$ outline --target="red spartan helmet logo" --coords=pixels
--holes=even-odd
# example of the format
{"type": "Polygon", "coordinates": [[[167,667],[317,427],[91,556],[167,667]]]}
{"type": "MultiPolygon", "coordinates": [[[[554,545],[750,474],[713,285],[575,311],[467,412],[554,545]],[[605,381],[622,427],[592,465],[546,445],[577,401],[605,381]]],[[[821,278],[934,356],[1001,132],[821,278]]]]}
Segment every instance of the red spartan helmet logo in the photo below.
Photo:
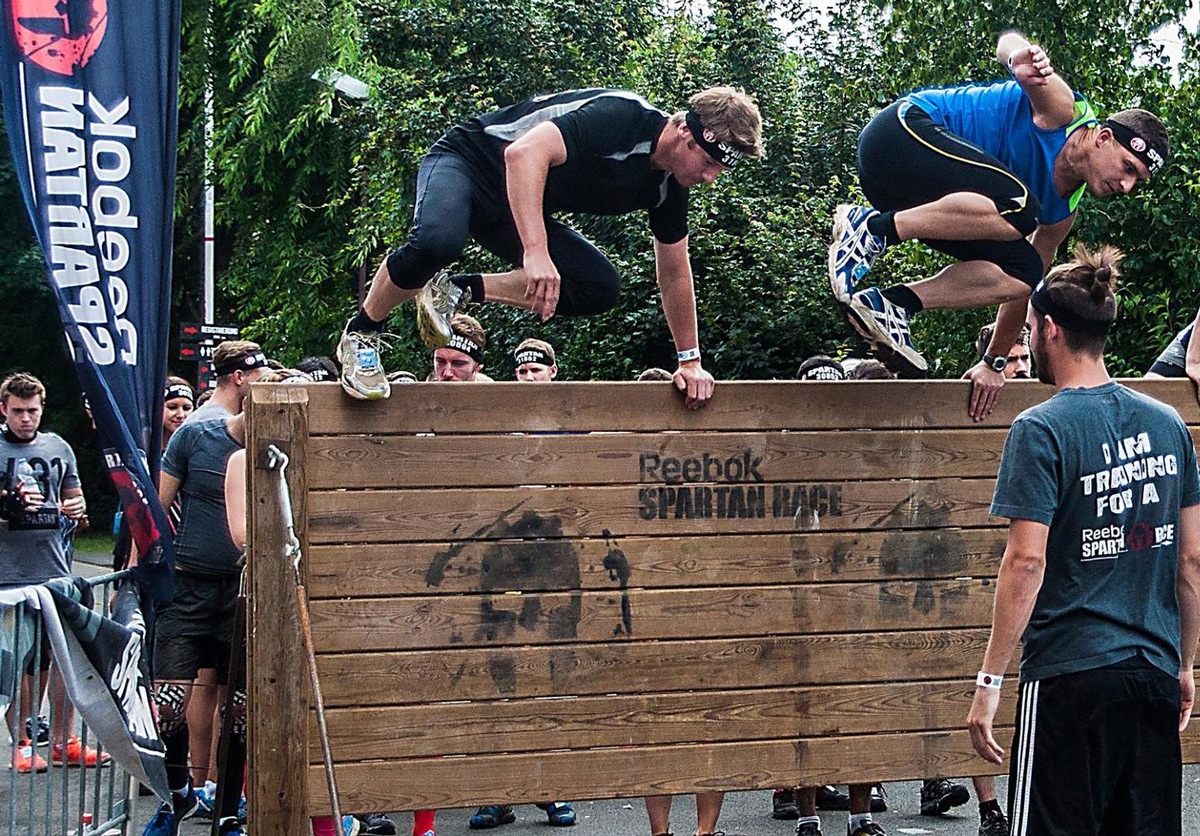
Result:
{"type": "Polygon", "coordinates": [[[107,0],[10,0],[11,20],[19,50],[29,61],[46,70],[65,76],[72,76],[75,70],[85,66],[103,40],[108,20],[107,0]]]}

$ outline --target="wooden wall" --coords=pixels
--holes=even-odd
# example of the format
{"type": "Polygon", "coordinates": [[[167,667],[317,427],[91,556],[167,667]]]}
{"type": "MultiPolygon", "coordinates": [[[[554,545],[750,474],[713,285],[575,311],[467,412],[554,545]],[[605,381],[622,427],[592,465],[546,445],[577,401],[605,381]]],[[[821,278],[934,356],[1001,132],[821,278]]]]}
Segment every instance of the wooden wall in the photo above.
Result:
{"type": "MultiPolygon", "coordinates": [[[[251,809],[275,822],[329,807],[315,722],[307,722],[308,693],[288,564],[282,558],[275,474],[262,468],[266,443],[287,449],[318,658],[343,811],[462,807],[494,802],[520,802],[980,774],[995,770],[972,753],[964,723],[987,635],[1006,522],[987,513],[1006,429],[1020,410],[1049,396],[1051,388],[1032,382],[1006,387],[999,412],[980,425],[966,417],[966,385],[956,382],[774,383],[721,383],[708,409],[689,412],[668,383],[427,385],[397,386],[389,402],[351,402],[335,384],[254,387],[250,417],[252,537],[251,548],[251,809]]],[[[1194,428],[1200,417],[1190,383],[1136,383],[1175,405],[1194,428]]],[[[1009,737],[1016,687],[1007,689],[999,717],[1009,737]]],[[[1188,758],[1200,755],[1189,734],[1188,758]]]]}

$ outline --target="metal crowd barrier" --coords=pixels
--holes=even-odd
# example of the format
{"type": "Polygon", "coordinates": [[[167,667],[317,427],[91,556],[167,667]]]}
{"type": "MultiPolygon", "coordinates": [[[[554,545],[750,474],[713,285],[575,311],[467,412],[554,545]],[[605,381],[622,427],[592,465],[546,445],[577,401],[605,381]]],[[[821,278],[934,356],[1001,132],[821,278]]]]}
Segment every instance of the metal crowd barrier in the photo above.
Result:
{"type": "MultiPolygon", "coordinates": [[[[130,822],[136,820],[137,785],[124,770],[111,761],[108,766],[86,767],[54,766],[52,755],[53,740],[34,745],[33,752],[47,763],[45,771],[19,772],[12,764],[19,739],[27,737],[27,720],[36,742],[40,717],[46,719],[52,729],[60,709],[56,702],[56,671],[51,659],[49,685],[38,712],[32,717],[18,717],[20,701],[17,690],[5,718],[11,743],[8,756],[6,778],[0,780],[0,834],[20,836],[128,836],[130,822]]],[[[0,628],[9,635],[0,634],[5,646],[20,647],[32,629],[33,671],[40,671],[47,648],[43,647],[43,626],[39,614],[23,602],[8,611],[0,628]]],[[[84,579],[93,590],[95,611],[109,616],[111,594],[116,583],[132,574],[128,570],[84,579]]],[[[82,745],[103,752],[103,742],[93,737],[76,711],[73,727],[65,730],[66,736],[77,735],[82,745]]],[[[10,682],[19,683],[18,660],[14,654],[5,660],[7,667],[1,674],[10,682]]]]}

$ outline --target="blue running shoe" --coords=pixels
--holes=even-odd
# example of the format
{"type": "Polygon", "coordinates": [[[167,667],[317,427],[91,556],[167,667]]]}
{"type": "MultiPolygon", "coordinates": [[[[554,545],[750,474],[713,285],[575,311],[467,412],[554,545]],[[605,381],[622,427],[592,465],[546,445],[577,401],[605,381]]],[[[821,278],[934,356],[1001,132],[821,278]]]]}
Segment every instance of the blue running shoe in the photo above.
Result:
{"type": "Polygon", "coordinates": [[[515,813],[512,806],[508,805],[482,806],[470,819],[468,825],[470,829],[474,830],[495,828],[503,824],[508,824],[516,821],[515,813]]]}
{"type": "Polygon", "coordinates": [[[142,836],[176,836],[178,831],[175,821],[174,813],[170,804],[163,804],[152,819],[145,826],[142,836]]]}
{"type": "Polygon", "coordinates": [[[547,816],[548,822],[551,826],[562,827],[568,827],[576,825],[576,814],[572,806],[569,802],[552,802],[544,807],[547,816]]]}
{"type": "Polygon", "coordinates": [[[833,239],[829,251],[828,269],[831,288],[839,303],[848,304],[854,291],[855,286],[868,271],[877,257],[884,251],[885,244],[882,239],[870,233],[867,228],[867,221],[879,213],[868,207],[841,204],[836,208],[833,229],[833,239]]]}
{"type": "Polygon", "coordinates": [[[343,815],[341,822],[343,836],[358,836],[361,829],[361,823],[354,815],[343,815]]]}
{"type": "Polygon", "coordinates": [[[847,320],[862,337],[869,342],[874,355],[901,378],[922,378],[927,376],[927,363],[912,343],[905,309],[884,298],[878,288],[872,287],[855,293],[844,310],[847,320]]]}

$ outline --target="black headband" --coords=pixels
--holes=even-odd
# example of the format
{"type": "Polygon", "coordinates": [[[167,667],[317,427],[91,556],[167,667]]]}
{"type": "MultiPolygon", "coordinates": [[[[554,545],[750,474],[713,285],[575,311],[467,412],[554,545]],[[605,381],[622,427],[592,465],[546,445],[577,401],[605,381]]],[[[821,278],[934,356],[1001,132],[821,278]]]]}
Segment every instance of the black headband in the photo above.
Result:
{"type": "Polygon", "coordinates": [[[831,362],[829,363],[821,363],[804,370],[797,378],[802,381],[842,381],[846,379],[845,371],[839,366],[831,362]]]}
{"type": "Polygon", "coordinates": [[[514,352],[514,360],[516,367],[529,363],[537,364],[549,367],[555,365],[555,358],[551,355],[541,349],[528,347],[514,352]]]}
{"type": "Polygon", "coordinates": [[[454,333],[451,337],[446,347],[457,350],[469,356],[476,362],[482,364],[484,360],[483,350],[481,346],[469,338],[461,334],[454,333]]]}
{"type": "Polygon", "coordinates": [[[1119,122],[1110,119],[1105,121],[1104,126],[1109,128],[1118,142],[1146,165],[1151,175],[1155,174],[1165,166],[1166,149],[1156,147],[1131,128],[1119,122]]]}
{"type": "Polygon", "coordinates": [[[335,375],[327,369],[321,366],[315,366],[305,373],[314,382],[323,382],[333,380],[335,375]]]}
{"type": "Polygon", "coordinates": [[[1049,292],[1044,279],[1035,289],[1031,295],[1030,302],[1032,306],[1036,311],[1044,316],[1050,316],[1058,326],[1069,330],[1092,335],[1107,335],[1110,331],[1113,320],[1091,320],[1081,317],[1057,304],[1049,292]]]}
{"type": "Polygon", "coordinates": [[[704,126],[699,116],[693,110],[688,110],[686,114],[686,123],[697,143],[711,158],[725,166],[731,168],[741,159],[745,156],[743,152],[728,144],[717,141],[714,133],[704,126]]]}
{"type": "Polygon", "coordinates": [[[167,401],[178,398],[184,398],[194,403],[195,397],[193,390],[188,384],[170,384],[165,388],[164,401],[167,401]]]}
{"type": "Polygon", "coordinates": [[[247,371],[255,368],[268,367],[268,360],[262,352],[257,352],[240,356],[226,361],[221,365],[215,366],[214,370],[217,376],[223,376],[238,371],[247,371]]]}

